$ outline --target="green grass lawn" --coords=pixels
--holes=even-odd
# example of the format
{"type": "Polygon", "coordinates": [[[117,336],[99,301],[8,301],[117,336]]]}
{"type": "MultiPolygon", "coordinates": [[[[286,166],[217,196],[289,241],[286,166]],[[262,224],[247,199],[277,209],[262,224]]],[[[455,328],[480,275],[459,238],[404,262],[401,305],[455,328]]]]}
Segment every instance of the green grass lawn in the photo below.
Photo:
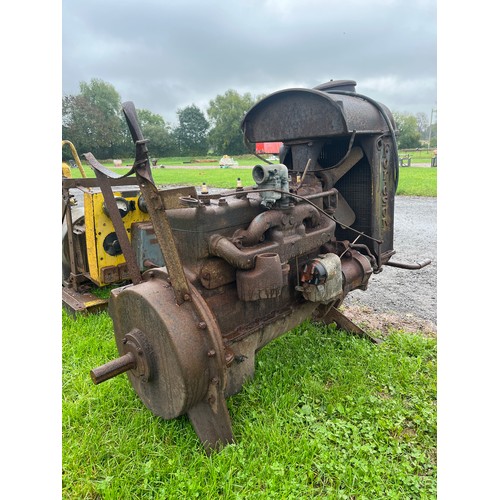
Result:
{"type": "MultiPolygon", "coordinates": [[[[167,157],[155,158],[158,166],[172,167],[173,166],[214,166],[219,167],[219,161],[221,160],[221,156],[206,155],[201,157],[192,156],[186,157],[167,157]]],[[[254,154],[246,154],[232,157],[229,157],[238,163],[238,166],[253,166],[257,163],[261,162],[254,154]]],[[[124,167],[133,165],[134,160],[133,158],[126,158],[121,160],[124,167]]],[[[113,161],[108,160],[104,160],[100,162],[107,167],[114,167],[113,161]]],[[[266,158],[271,155],[265,155],[262,157],[266,158]]],[[[150,159],[153,165],[153,158],[150,159]]]]}
{"type": "Polygon", "coordinates": [[[287,499],[326,498],[339,499],[436,499],[436,340],[409,333],[392,332],[380,346],[332,328],[305,323],[266,346],[257,356],[255,378],[244,386],[242,391],[227,400],[236,442],[208,458],[186,416],[167,422],[152,415],[135,394],[124,374],[95,387],[90,379],[89,370],[117,356],[111,321],[106,313],[72,319],[63,310],[63,417],[62,490],[64,499],[161,499],[220,498],[231,499],[272,498],[287,499]]]}
{"type": "MultiPolygon", "coordinates": [[[[152,171],[155,182],[159,185],[165,184],[186,184],[198,186],[205,182],[207,186],[232,189],[236,187],[237,178],[240,178],[244,186],[251,186],[255,184],[250,168],[212,168],[208,169],[198,164],[191,164],[198,168],[184,169],[172,167],[160,168],[153,168],[152,171]]],[[[408,196],[420,196],[437,197],[437,168],[421,167],[404,167],[399,169],[399,183],[396,195],[408,196]]],[[[91,167],[84,166],[87,177],[95,177],[91,167]]],[[[123,175],[130,170],[126,168],[112,170],[123,175]]],[[[257,164],[257,160],[254,156],[252,162],[248,161],[249,166],[257,164]]],[[[77,177],[78,171],[73,169],[71,173],[77,177]]]]}
{"type": "MultiPolygon", "coordinates": [[[[201,157],[166,157],[156,158],[157,165],[172,166],[192,165],[197,166],[218,166],[221,156],[219,155],[208,155],[201,157]]],[[[399,150],[398,152],[400,157],[410,157],[413,164],[418,163],[423,163],[430,164],[433,156],[434,156],[433,149],[423,149],[419,150],[399,150]]],[[[261,161],[254,154],[247,154],[231,157],[238,162],[238,166],[253,166],[261,161]]],[[[132,165],[134,160],[131,158],[126,158],[122,160],[123,165],[132,165]]],[[[107,166],[113,166],[113,162],[109,161],[103,161],[102,163],[107,166]]],[[[272,155],[263,154],[262,157],[267,158],[272,155]]]]}
{"type": "Polygon", "coordinates": [[[399,182],[396,194],[404,196],[416,196],[437,197],[437,168],[421,167],[404,167],[399,169],[399,182]]]}

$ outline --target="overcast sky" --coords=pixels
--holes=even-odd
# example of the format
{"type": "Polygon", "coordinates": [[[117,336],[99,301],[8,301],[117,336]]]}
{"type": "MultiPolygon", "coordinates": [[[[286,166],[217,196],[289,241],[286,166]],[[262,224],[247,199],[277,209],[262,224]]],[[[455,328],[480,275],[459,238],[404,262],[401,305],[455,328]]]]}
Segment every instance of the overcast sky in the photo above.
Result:
{"type": "Polygon", "coordinates": [[[229,89],[234,89],[240,93],[250,92],[254,96],[292,87],[313,87],[332,79],[348,79],[357,81],[357,91],[384,103],[393,111],[430,114],[436,107],[436,0],[199,0],[63,0],[62,5],[62,90],[65,95],[79,93],[79,84],[97,78],[112,84],[124,101],[133,100],[136,106],[159,114],[172,124],[177,122],[177,110],[193,103],[206,111],[210,100],[229,89]]]}

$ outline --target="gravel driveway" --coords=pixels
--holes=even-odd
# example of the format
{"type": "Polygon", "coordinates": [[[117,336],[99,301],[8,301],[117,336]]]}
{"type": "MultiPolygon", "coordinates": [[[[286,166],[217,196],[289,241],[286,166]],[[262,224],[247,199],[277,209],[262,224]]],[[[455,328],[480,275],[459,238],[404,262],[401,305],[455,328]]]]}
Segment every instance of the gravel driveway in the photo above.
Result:
{"type": "Polygon", "coordinates": [[[385,318],[385,323],[390,322],[394,328],[399,324],[403,327],[417,330],[436,331],[437,311],[437,198],[397,196],[395,200],[395,229],[394,246],[396,253],[391,260],[399,262],[414,263],[429,259],[433,260],[431,264],[419,270],[407,270],[385,266],[382,272],[372,276],[366,291],[356,290],[350,293],[343,303],[347,309],[346,314],[356,322],[365,322],[374,327],[382,326],[376,320],[385,318]]]}

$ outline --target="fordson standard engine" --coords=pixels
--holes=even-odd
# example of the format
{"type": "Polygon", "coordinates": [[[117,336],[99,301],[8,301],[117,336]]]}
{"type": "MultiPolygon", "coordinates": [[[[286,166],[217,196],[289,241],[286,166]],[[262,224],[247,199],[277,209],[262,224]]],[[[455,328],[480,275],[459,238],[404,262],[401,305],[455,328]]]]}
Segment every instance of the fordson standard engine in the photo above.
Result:
{"type": "Polygon", "coordinates": [[[214,192],[199,192],[194,187],[158,189],[152,178],[147,148],[131,101],[122,105],[136,148],[136,159],[131,173],[135,173],[140,191],[139,203],[149,219],[132,223],[130,238],[120,223],[119,209],[106,182],[114,175],[97,162],[91,153],[84,155],[102,181],[104,199],[115,228],[117,241],[126,258],[131,284],[112,290],[109,304],[119,357],[90,372],[95,384],[125,372],[139,397],[154,414],[170,420],[186,413],[208,452],[234,441],[225,399],[238,392],[254,373],[256,352],[268,343],[309,318],[326,323],[349,321],[337,310],[346,295],[353,289],[366,289],[372,274],[381,272],[393,254],[393,225],[394,199],[398,178],[398,162],[394,121],[388,108],[356,92],[354,81],[331,81],[312,89],[293,88],[270,94],[248,111],[241,124],[245,143],[282,142],[278,165],[264,160],[253,168],[254,186],[214,192]],[[155,245],[162,251],[151,257],[147,249],[155,245]]]}

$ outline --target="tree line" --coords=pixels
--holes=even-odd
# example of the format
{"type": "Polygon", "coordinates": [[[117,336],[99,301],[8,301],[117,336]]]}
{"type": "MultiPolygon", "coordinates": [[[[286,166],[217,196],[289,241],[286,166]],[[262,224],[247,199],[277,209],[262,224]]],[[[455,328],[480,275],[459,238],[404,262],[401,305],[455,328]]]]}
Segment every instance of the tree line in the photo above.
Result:
{"type": "Polygon", "coordinates": [[[429,123],[428,117],[425,113],[421,112],[415,115],[408,113],[404,113],[395,111],[393,115],[398,132],[397,140],[399,149],[411,149],[424,147],[437,148],[437,123],[429,123]]]}
{"type": "MultiPolygon", "coordinates": [[[[239,94],[236,90],[230,89],[210,100],[206,113],[194,104],[176,110],[178,124],[167,123],[162,116],[145,109],[137,109],[138,118],[145,137],[149,139],[148,148],[152,157],[193,156],[203,156],[208,154],[223,155],[238,155],[250,152],[244,143],[240,125],[245,114],[262,96],[253,96],[249,93],[239,94]]],[[[99,79],[92,79],[89,83],[80,82],[80,94],[62,96],[62,138],[71,141],[80,152],[92,152],[97,158],[105,159],[134,157],[135,151],[133,143],[121,109],[121,97],[112,85],[99,79]]],[[[411,148],[420,147],[422,140],[429,136],[429,125],[424,112],[415,116],[405,113],[393,113],[399,132],[398,141],[401,148],[411,148]]]]}
{"type": "MultiPolygon", "coordinates": [[[[152,157],[187,156],[202,156],[209,153],[237,155],[249,152],[244,144],[240,124],[245,114],[260,98],[247,93],[241,95],[236,91],[231,89],[212,99],[206,112],[193,104],[177,110],[178,123],[174,125],[165,121],[162,116],[145,109],[137,109],[138,118],[145,137],[149,139],[148,148],[152,157]]],[[[91,151],[97,158],[106,159],[132,157],[135,153],[133,142],[121,109],[121,97],[112,85],[99,79],[92,79],[89,83],[81,82],[79,95],[65,95],[62,100],[62,138],[71,141],[79,151],[91,151]]]]}

